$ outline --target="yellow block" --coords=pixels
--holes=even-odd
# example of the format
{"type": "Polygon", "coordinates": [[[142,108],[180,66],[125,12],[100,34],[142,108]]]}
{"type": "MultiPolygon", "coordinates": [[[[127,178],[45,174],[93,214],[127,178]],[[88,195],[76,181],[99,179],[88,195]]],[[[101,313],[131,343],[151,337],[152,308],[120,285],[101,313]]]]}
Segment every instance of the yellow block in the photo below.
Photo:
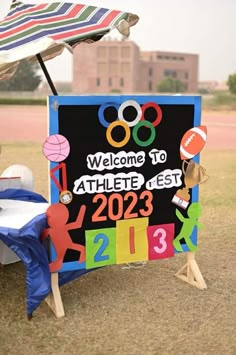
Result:
{"type": "Polygon", "coordinates": [[[143,261],[148,259],[148,240],[147,236],[148,218],[136,218],[132,219],[122,220],[117,221],[116,228],[116,264],[127,263],[132,262],[143,261]]]}

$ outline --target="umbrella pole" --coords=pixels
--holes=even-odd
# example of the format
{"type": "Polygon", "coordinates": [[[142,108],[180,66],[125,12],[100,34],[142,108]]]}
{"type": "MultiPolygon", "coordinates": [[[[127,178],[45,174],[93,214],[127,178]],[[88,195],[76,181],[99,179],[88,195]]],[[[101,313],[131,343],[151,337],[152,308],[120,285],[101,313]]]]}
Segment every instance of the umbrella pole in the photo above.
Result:
{"type": "Polygon", "coordinates": [[[36,56],[41,67],[43,71],[49,85],[51,89],[53,94],[56,96],[58,95],[57,91],[53,83],[49,74],[40,54],[36,54],[36,56]]]}

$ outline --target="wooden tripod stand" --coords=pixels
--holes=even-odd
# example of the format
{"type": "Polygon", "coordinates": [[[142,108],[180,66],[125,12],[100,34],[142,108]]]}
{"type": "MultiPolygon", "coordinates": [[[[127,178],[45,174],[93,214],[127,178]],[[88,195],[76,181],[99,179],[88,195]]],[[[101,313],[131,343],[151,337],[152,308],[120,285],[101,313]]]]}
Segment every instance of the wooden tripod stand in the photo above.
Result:
{"type": "Polygon", "coordinates": [[[207,287],[197,263],[195,259],[195,253],[193,252],[188,252],[187,255],[187,262],[176,274],[177,277],[193,286],[194,286],[200,289],[206,289],[207,287]]]}

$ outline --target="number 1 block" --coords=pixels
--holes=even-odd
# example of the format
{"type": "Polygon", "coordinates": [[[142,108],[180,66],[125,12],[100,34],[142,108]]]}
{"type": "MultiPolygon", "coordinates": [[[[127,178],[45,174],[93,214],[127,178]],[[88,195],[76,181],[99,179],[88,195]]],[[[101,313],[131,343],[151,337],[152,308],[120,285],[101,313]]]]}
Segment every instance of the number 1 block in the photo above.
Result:
{"type": "Polygon", "coordinates": [[[122,220],[117,221],[116,228],[116,262],[117,264],[133,262],[142,261],[148,259],[148,245],[147,234],[148,218],[136,218],[132,219],[122,220]]]}

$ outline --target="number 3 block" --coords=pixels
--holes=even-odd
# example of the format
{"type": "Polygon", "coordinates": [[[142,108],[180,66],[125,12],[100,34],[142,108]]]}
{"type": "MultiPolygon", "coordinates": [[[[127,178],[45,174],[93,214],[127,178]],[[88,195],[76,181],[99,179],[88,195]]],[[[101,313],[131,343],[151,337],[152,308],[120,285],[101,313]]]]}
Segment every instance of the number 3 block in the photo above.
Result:
{"type": "Polygon", "coordinates": [[[150,226],[147,228],[148,238],[149,249],[148,254],[149,254],[148,259],[151,260],[166,258],[168,258],[174,256],[174,248],[173,244],[174,232],[174,225],[173,223],[171,224],[166,224],[150,226]]]}

